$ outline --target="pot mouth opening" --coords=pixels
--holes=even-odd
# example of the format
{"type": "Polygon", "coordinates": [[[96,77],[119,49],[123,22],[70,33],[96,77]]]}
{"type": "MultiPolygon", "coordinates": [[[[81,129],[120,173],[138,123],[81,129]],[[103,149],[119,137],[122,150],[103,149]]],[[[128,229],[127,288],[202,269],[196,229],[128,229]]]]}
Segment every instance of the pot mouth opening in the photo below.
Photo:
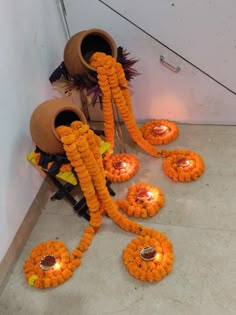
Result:
{"type": "MultiPolygon", "coordinates": [[[[81,120],[79,116],[74,112],[71,110],[66,110],[59,112],[55,119],[53,123],[54,124],[53,129],[54,131],[57,127],[62,126],[70,126],[73,121],[79,121],[81,120]]],[[[58,135],[57,134],[55,130],[55,136],[59,139],[58,135]]]]}
{"type": "Polygon", "coordinates": [[[82,61],[86,66],[92,70],[96,70],[95,69],[91,67],[89,63],[90,59],[95,52],[103,52],[107,54],[108,55],[113,55],[113,50],[110,41],[100,35],[95,33],[96,34],[90,34],[84,37],[80,48],[82,57],[82,61]]]}

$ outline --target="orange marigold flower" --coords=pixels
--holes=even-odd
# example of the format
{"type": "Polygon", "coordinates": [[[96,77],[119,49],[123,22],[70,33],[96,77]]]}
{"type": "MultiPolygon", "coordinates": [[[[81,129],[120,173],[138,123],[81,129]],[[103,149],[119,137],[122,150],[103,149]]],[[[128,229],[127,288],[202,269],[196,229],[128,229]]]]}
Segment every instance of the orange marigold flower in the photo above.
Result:
{"type": "MultiPolygon", "coordinates": [[[[173,264],[174,256],[172,250],[166,254],[163,250],[163,243],[161,237],[164,234],[160,233],[155,237],[147,237],[140,236],[131,241],[123,251],[123,261],[130,274],[134,277],[140,280],[149,282],[158,281],[171,272],[173,264]]],[[[171,243],[167,240],[166,242],[168,243],[170,248],[172,248],[171,243]]]]}
{"type": "Polygon", "coordinates": [[[109,180],[113,182],[122,182],[127,181],[134,176],[137,172],[139,168],[139,162],[137,158],[133,155],[131,154],[123,153],[121,154],[117,154],[112,156],[111,155],[109,159],[104,159],[104,167],[107,172],[106,175],[109,180]]]}
{"type": "Polygon", "coordinates": [[[163,120],[151,120],[153,121],[146,122],[140,129],[145,140],[146,139],[150,144],[154,145],[158,145],[167,144],[170,142],[175,140],[179,133],[179,131],[178,126],[174,123],[169,121],[163,120]]]}
{"type": "Polygon", "coordinates": [[[66,263],[62,264],[61,262],[65,256],[70,255],[68,250],[63,242],[53,241],[48,241],[45,243],[41,243],[36,247],[32,249],[30,256],[31,258],[26,260],[23,267],[25,274],[26,279],[30,281],[30,278],[35,276],[35,280],[30,284],[38,288],[48,288],[52,286],[57,286],[59,283],[55,279],[54,271],[56,271],[59,276],[63,276],[63,272],[67,273],[67,269],[70,274],[72,272],[68,268],[66,263]],[[49,265],[50,259],[51,259],[53,264],[49,265]],[[60,251],[57,250],[60,249],[60,251]]]}
{"type": "MultiPolygon", "coordinates": [[[[155,157],[161,157],[161,151],[154,147],[147,141],[143,138],[142,134],[137,126],[133,113],[131,99],[127,81],[125,78],[123,67],[112,57],[100,52],[97,52],[91,57],[90,62],[91,66],[98,70],[98,82],[100,89],[102,93],[102,97],[104,117],[104,130],[107,141],[111,143],[111,153],[114,146],[114,119],[111,96],[120,113],[129,132],[134,141],[147,152],[155,157]],[[105,81],[108,85],[103,86],[105,81]],[[110,115],[106,115],[109,111],[110,115]]],[[[118,179],[115,177],[116,181],[118,179]]]]}
{"type": "Polygon", "coordinates": [[[169,156],[163,163],[163,169],[166,175],[170,177],[174,181],[186,182],[190,182],[192,180],[196,180],[203,173],[205,168],[203,160],[200,155],[199,155],[192,151],[184,150],[172,150],[174,151],[170,151],[169,156]]]}
{"type": "MultiPolygon", "coordinates": [[[[144,227],[137,222],[130,221],[127,217],[120,213],[116,204],[111,198],[106,185],[105,175],[102,162],[98,148],[99,142],[93,132],[89,130],[87,124],[86,126],[80,123],[74,122],[71,127],[59,127],[57,131],[60,136],[66,152],[67,157],[74,167],[90,211],[90,226],[86,227],[83,235],[79,243],[70,255],[63,242],[57,241],[48,241],[44,243],[40,243],[36,248],[32,249],[30,256],[26,261],[24,267],[25,277],[30,284],[38,288],[48,288],[51,286],[56,286],[63,283],[71,277],[75,269],[80,266],[83,252],[87,250],[92,241],[94,235],[100,226],[102,221],[103,214],[107,214],[113,221],[123,229],[140,235],[140,237],[134,240],[132,244],[128,245],[123,257],[125,263],[130,273],[135,277],[142,280],[153,281],[158,281],[165,275],[171,271],[173,262],[172,245],[164,235],[157,231],[144,227]],[[145,262],[137,255],[142,247],[147,247],[152,245],[160,256],[158,256],[158,263],[154,262],[145,262]]],[[[107,156],[104,161],[112,171],[115,180],[120,181],[126,180],[128,176],[132,176],[137,172],[139,165],[138,161],[134,156],[127,154],[121,154],[117,156],[107,156]],[[125,168],[132,170],[129,174],[125,168]]],[[[152,200],[153,205],[149,205],[150,199],[148,195],[146,199],[143,191],[137,190],[136,196],[143,205],[143,208],[138,208],[135,213],[136,217],[148,215],[152,216],[158,211],[157,208],[164,204],[164,195],[161,199],[161,191],[158,189],[158,201],[152,200]]],[[[107,70],[114,65],[112,58],[107,58],[107,70]]],[[[135,198],[130,188],[129,197],[131,201],[135,198]]],[[[154,186],[149,185],[147,188],[155,193],[154,186]]],[[[147,184],[140,183],[139,189],[143,189],[147,184]]],[[[134,211],[134,205],[131,204],[128,211],[134,211]]],[[[101,54],[101,58],[106,58],[107,55],[101,54]]],[[[101,65],[101,60],[96,62],[101,65]]],[[[113,70],[109,74],[113,76],[113,70]]]]}
{"type": "Polygon", "coordinates": [[[129,187],[127,195],[126,200],[118,199],[117,202],[118,206],[129,216],[133,216],[136,218],[141,218],[139,217],[145,218],[148,216],[153,216],[164,206],[165,200],[164,195],[161,189],[152,185],[144,183],[139,183],[129,187]]]}

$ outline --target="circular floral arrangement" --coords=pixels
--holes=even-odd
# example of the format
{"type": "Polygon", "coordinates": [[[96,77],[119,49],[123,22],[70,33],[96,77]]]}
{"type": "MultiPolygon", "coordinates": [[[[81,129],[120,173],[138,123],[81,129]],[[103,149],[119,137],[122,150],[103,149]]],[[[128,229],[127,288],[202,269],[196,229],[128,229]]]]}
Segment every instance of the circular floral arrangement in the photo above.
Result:
{"type": "Polygon", "coordinates": [[[108,156],[108,157],[104,159],[104,167],[107,172],[106,175],[109,180],[113,182],[122,182],[127,181],[136,174],[139,168],[139,162],[137,158],[133,155],[124,153],[115,155],[111,156],[108,156]]]}
{"type": "Polygon", "coordinates": [[[141,218],[139,217],[145,218],[148,216],[153,216],[164,206],[165,200],[162,190],[150,184],[143,183],[139,183],[129,187],[127,195],[126,200],[118,199],[117,202],[118,206],[129,216],[133,216],[136,218],[141,218]]]}
{"type": "Polygon", "coordinates": [[[179,133],[179,131],[178,126],[174,123],[169,121],[163,120],[153,120],[144,124],[140,129],[145,140],[147,140],[150,144],[154,145],[158,145],[167,144],[172,141],[175,140],[179,133]]]}
{"type": "Polygon", "coordinates": [[[174,256],[172,248],[172,245],[165,236],[161,233],[156,231],[156,232],[152,237],[147,235],[145,236],[140,236],[132,240],[123,251],[123,261],[130,274],[134,277],[138,279],[143,281],[147,281],[151,282],[160,280],[172,271],[174,256]]]}
{"type": "Polygon", "coordinates": [[[163,169],[166,175],[170,177],[173,181],[178,182],[176,181],[185,182],[189,182],[192,180],[197,180],[197,178],[201,176],[201,175],[204,171],[205,168],[203,160],[200,155],[199,155],[192,151],[184,150],[172,150],[174,151],[170,151],[169,156],[163,163],[163,169]]]}
{"type": "Polygon", "coordinates": [[[32,249],[30,256],[25,262],[24,267],[25,277],[29,284],[38,288],[48,288],[52,286],[55,287],[62,284],[72,276],[73,271],[80,263],[79,259],[72,262],[70,260],[70,254],[64,243],[59,241],[48,241],[45,243],[41,243],[36,247],[32,249]]]}

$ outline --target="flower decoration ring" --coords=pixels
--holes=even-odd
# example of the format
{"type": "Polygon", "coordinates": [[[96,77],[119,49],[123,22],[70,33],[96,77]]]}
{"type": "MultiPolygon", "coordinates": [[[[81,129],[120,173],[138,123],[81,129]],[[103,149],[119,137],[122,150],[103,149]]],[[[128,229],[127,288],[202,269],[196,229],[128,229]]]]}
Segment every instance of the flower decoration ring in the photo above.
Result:
{"type": "Polygon", "coordinates": [[[118,154],[111,156],[105,160],[104,165],[104,167],[106,171],[106,175],[109,180],[113,182],[122,182],[127,181],[136,174],[139,168],[139,162],[137,158],[133,155],[124,153],[120,154],[118,154]]]}
{"type": "Polygon", "coordinates": [[[175,140],[179,133],[179,131],[178,127],[175,123],[165,120],[151,120],[143,125],[140,129],[143,135],[144,139],[148,141],[150,144],[154,145],[158,145],[167,144],[170,142],[175,140]]]}
{"type": "Polygon", "coordinates": [[[205,168],[203,158],[202,160],[201,156],[192,151],[184,150],[172,150],[174,151],[170,151],[169,157],[163,162],[163,169],[166,175],[170,177],[173,181],[178,182],[176,181],[185,182],[189,182],[193,180],[197,180],[201,175],[204,171],[205,168]]]}
{"type": "Polygon", "coordinates": [[[148,216],[153,216],[163,207],[165,203],[165,199],[164,194],[161,189],[150,184],[143,183],[139,183],[129,187],[127,195],[126,200],[118,199],[117,202],[118,206],[129,216],[133,216],[136,218],[141,218],[139,217],[145,218],[148,216]]]}
{"type": "Polygon", "coordinates": [[[148,236],[140,236],[132,240],[123,251],[123,261],[127,269],[132,276],[140,280],[145,281],[153,282],[154,281],[159,281],[169,273],[172,271],[174,256],[172,248],[172,245],[166,237],[160,232],[156,232],[156,235],[152,237],[148,236]]]}
{"type": "Polygon", "coordinates": [[[72,276],[74,270],[76,269],[77,263],[76,261],[70,262],[70,254],[66,247],[64,243],[59,241],[48,241],[45,243],[41,243],[36,247],[32,249],[30,256],[25,262],[23,269],[24,269],[25,277],[29,284],[37,288],[44,288],[55,287],[62,284],[72,276]]]}

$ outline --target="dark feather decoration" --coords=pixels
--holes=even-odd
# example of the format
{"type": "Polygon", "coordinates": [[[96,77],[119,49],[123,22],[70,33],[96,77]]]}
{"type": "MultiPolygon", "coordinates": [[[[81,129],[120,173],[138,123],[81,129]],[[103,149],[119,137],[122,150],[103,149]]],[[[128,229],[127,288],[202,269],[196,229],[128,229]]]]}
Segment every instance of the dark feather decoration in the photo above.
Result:
{"type": "MultiPolygon", "coordinates": [[[[65,90],[65,94],[75,89],[80,90],[87,90],[87,95],[91,95],[92,99],[91,104],[94,106],[98,98],[102,96],[97,80],[97,76],[96,72],[91,71],[86,74],[82,76],[78,75],[72,78],[69,74],[65,66],[64,62],[62,62],[59,67],[55,69],[49,78],[51,84],[58,80],[68,81],[68,84],[65,90]]],[[[139,61],[133,58],[129,58],[130,53],[127,52],[124,48],[120,46],[117,50],[118,53],[117,60],[122,66],[124,70],[127,81],[130,81],[136,76],[140,74],[132,67],[139,61]]]]}

